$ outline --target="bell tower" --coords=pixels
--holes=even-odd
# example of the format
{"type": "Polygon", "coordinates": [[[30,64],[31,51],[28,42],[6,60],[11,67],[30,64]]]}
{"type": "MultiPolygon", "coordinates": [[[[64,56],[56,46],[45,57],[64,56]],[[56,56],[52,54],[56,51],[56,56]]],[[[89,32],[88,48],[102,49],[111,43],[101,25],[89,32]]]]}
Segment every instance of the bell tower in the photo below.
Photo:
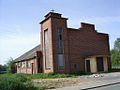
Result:
{"type": "Polygon", "coordinates": [[[46,16],[45,14],[45,18],[44,20],[40,22],[41,26],[41,43],[43,54],[43,72],[45,73],[54,72],[65,73],[69,73],[69,69],[67,68],[69,68],[68,53],[68,46],[67,29],[67,18],[63,18],[60,13],[49,12],[46,16]]]}

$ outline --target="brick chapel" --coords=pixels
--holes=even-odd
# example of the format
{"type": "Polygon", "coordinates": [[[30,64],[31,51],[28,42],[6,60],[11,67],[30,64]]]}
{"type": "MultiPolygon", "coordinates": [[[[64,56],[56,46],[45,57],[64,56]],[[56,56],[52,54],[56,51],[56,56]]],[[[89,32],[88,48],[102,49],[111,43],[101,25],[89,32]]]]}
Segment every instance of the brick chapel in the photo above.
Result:
{"type": "Polygon", "coordinates": [[[98,30],[95,30],[95,26],[92,24],[82,22],[81,25],[81,27],[77,29],[67,27],[67,18],[62,17],[62,15],[58,13],[50,12],[46,15],[45,14],[45,19],[40,22],[41,26],[41,44],[32,49],[16,59],[15,58],[16,72],[19,73],[33,74],[42,73],[47,73],[51,72],[60,73],[64,73],[83,72],[90,72],[94,73],[99,72],[108,72],[111,68],[110,54],[109,41],[109,35],[105,33],[101,33],[96,31],[98,30]]]}

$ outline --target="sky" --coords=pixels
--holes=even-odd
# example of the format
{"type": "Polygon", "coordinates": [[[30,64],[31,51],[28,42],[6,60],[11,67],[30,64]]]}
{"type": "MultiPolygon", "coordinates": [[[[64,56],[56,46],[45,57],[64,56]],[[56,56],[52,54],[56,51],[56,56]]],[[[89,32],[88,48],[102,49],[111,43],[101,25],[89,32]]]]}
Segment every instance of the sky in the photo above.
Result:
{"type": "Polygon", "coordinates": [[[9,59],[11,57],[14,59],[31,49],[39,44],[40,44],[40,26],[39,22],[43,20],[45,15],[51,11],[51,10],[55,10],[56,13],[61,13],[64,17],[68,18],[68,27],[73,28],[79,28],[80,26],[80,22],[85,22],[95,24],[96,30],[99,32],[107,33],[109,34],[110,42],[110,48],[111,50],[114,46],[114,41],[118,38],[120,37],[120,0],[0,0],[0,64],[5,64],[9,59]]]}

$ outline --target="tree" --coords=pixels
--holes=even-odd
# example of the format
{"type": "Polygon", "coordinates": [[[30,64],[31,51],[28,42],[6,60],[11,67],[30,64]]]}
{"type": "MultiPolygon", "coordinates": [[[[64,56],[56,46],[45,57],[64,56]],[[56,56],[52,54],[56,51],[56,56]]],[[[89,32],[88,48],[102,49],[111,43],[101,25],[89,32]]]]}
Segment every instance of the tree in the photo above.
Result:
{"type": "Polygon", "coordinates": [[[120,52],[120,38],[117,38],[116,42],[115,40],[114,48],[115,50],[120,52]]]}
{"type": "Polygon", "coordinates": [[[2,65],[0,65],[0,73],[2,70],[2,65]]]}
{"type": "Polygon", "coordinates": [[[120,65],[120,38],[117,38],[114,44],[114,49],[111,50],[111,54],[112,62],[113,65],[120,65]]]}
{"type": "Polygon", "coordinates": [[[14,61],[12,57],[11,56],[7,63],[7,72],[10,73],[15,73],[16,69],[15,71],[15,65],[14,61]]]}
{"type": "Polygon", "coordinates": [[[2,73],[6,71],[7,70],[7,66],[5,65],[1,65],[0,63],[0,73],[2,73]]]}

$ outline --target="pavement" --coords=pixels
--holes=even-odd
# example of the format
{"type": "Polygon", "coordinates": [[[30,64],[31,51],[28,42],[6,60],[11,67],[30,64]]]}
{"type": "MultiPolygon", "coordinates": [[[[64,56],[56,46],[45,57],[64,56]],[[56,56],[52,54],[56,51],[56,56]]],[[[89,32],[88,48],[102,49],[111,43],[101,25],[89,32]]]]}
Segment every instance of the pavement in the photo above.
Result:
{"type": "Polygon", "coordinates": [[[118,84],[120,84],[120,72],[117,72],[113,73],[109,73],[99,74],[87,75],[78,77],[77,79],[79,79],[85,82],[78,83],[78,84],[74,86],[62,87],[63,88],[49,89],[50,90],[85,90],[97,88],[102,87],[113,85],[118,84]]]}

